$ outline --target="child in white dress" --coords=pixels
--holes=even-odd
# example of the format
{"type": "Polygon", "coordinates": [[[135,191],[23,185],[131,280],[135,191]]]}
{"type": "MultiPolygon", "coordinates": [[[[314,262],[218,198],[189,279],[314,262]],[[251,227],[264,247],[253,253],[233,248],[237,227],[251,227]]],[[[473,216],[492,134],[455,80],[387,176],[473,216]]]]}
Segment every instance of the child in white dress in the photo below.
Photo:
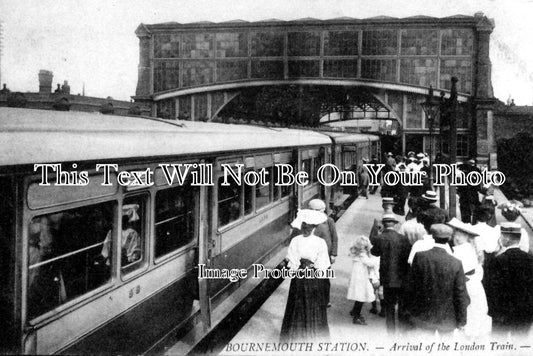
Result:
{"type": "Polygon", "coordinates": [[[353,317],[353,324],[366,325],[365,318],[361,314],[363,303],[375,301],[375,295],[372,281],[376,283],[377,276],[375,268],[375,260],[370,258],[370,250],[371,246],[370,241],[366,236],[358,236],[350,249],[350,254],[353,262],[352,271],[347,295],[347,299],[355,301],[352,311],[350,313],[353,317]]]}

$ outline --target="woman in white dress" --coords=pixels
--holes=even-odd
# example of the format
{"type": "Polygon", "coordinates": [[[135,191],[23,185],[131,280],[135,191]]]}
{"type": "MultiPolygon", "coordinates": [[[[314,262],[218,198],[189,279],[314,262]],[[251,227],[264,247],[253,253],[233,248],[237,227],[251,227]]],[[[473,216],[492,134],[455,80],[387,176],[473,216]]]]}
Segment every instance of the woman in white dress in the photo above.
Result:
{"type": "Polygon", "coordinates": [[[464,328],[465,335],[474,338],[489,337],[492,327],[492,320],[488,314],[488,309],[485,291],[482,284],[483,272],[482,264],[476,247],[474,238],[478,235],[474,230],[470,224],[466,224],[454,218],[448,224],[454,228],[453,243],[454,241],[453,255],[461,261],[466,278],[466,285],[468,293],[470,297],[470,304],[467,309],[467,322],[464,328]]]}
{"type": "MultiPolygon", "coordinates": [[[[281,330],[281,342],[301,341],[303,342],[329,338],[329,331],[327,317],[328,290],[327,285],[327,279],[311,277],[307,278],[292,278],[281,330]]],[[[287,260],[287,267],[293,270],[318,270],[325,272],[330,266],[330,262],[328,250],[325,240],[313,234],[315,227],[327,220],[327,216],[322,212],[306,209],[298,211],[297,221],[301,222],[301,234],[293,238],[288,249],[287,260]]]]}

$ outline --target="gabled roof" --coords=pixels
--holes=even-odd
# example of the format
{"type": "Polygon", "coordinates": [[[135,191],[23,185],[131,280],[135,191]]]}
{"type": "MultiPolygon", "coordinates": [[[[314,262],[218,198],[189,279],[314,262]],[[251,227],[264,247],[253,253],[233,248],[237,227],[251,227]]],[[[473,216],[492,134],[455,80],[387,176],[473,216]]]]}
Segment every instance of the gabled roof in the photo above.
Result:
{"type": "Polygon", "coordinates": [[[394,17],[381,15],[379,16],[377,16],[368,18],[368,19],[375,20],[382,20],[395,19],[399,19],[396,17],[394,17]]]}
{"type": "Polygon", "coordinates": [[[189,23],[186,25],[195,24],[215,24],[214,22],[210,21],[198,21],[196,22],[189,23]]]}
{"type": "Polygon", "coordinates": [[[285,22],[285,20],[283,20],[275,18],[271,18],[267,19],[256,21],[260,23],[261,22],[285,22]]]}
{"type": "Polygon", "coordinates": [[[294,21],[298,22],[307,21],[322,21],[316,18],[308,17],[305,18],[302,18],[294,20],[294,21]]]}
{"type": "Polygon", "coordinates": [[[242,20],[240,19],[235,19],[237,20],[232,20],[221,22],[222,23],[249,23],[249,21],[242,20]]]}
{"type": "Polygon", "coordinates": [[[470,16],[459,14],[454,15],[445,17],[444,18],[454,19],[455,18],[469,18],[470,16]]]}
{"type": "Polygon", "coordinates": [[[424,15],[414,15],[416,16],[412,16],[404,18],[405,19],[435,19],[435,17],[428,16],[424,15]]]}
{"type": "Polygon", "coordinates": [[[339,17],[328,20],[326,21],[344,20],[342,21],[353,20],[359,20],[356,18],[345,16],[342,17],[339,17]]]}

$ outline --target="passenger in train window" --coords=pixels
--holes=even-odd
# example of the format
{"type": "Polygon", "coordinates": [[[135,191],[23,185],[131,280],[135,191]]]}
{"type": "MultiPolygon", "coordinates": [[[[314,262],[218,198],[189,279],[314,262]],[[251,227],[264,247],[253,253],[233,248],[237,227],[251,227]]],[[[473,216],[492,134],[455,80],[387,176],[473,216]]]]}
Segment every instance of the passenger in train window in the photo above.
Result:
{"type": "Polygon", "coordinates": [[[141,245],[139,233],[135,229],[137,222],[139,222],[140,218],[137,212],[139,205],[135,204],[123,205],[122,231],[121,238],[121,256],[122,266],[129,264],[141,259],[141,245]]]}
{"type": "MultiPolygon", "coordinates": [[[[136,224],[140,219],[137,212],[139,208],[139,204],[128,204],[123,205],[122,220],[121,247],[121,266],[123,267],[128,265],[141,259],[141,246],[139,234],[134,228],[136,224]]],[[[108,266],[110,263],[109,259],[110,255],[110,249],[112,238],[112,230],[109,230],[103,245],[101,255],[106,259],[108,266]]]]}
{"type": "Polygon", "coordinates": [[[30,268],[28,272],[28,284],[29,288],[28,297],[29,304],[28,309],[29,316],[35,316],[49,310],[66,298],[64,284],[58,264],[54,263],[46,264],[40,267],[34,266],[53,257],[52,242],[52,238],[50,228],[50,220],[46,217],[37,217],[30,222],[28,235],[29,239],[28,255],[30,268]]]}
{"type": "Polygon", "coordinates": [[[94,262],[100,254],[105,234],[109,227],[113,214],[113,201],[59,212],[34,218],[29,222],[28,237],[28,315],[30,319],[40,315],[67,301],[84,294],[108,281],[110,277],[109,269],[102,271],[95,266],[94,262]]]}

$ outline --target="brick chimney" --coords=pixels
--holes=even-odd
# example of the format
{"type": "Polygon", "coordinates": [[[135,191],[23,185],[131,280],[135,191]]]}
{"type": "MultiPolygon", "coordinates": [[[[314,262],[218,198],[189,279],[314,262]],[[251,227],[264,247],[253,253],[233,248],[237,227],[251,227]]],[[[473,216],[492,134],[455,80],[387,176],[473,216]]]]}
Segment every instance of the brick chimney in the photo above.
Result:
{"type": "Polygon", "coordinates": [[[39,73],[39,93],[42,94],[49,94],[52,92],[53,72],[46,70],[40,70],[39,73]]]}

